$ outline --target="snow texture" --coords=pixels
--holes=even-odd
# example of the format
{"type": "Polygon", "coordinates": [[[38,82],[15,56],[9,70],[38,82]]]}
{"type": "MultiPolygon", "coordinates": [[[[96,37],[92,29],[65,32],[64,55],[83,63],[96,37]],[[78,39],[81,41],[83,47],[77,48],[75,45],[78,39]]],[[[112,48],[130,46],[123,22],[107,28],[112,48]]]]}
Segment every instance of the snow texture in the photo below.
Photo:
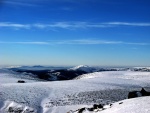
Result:
{"type": "MultiPolygon", "coordinates": [[[[125,71],[97,72],[83,75],[79,77],[75,80],[63,81],[48,82],[40,81],[24,74],[19,76],[18,74],[6,69],[0,69],[0,113],[8,113],[9,111],[13,111],[12,113],[18,112],[23,113],[23,112],[28,113],[66,113],[72,110],[76,110],[83,107],[89,107],[94,104],[98,104],[100,103],[105,105],[125,99],[126,99],[129,91],[137,90],[141,90],[141,87],[145,87],[149,91],[150,83],[149,84],[150,76],[150,72],[139,72],[125,71]],[[25,81],[25,83],[16,83],[20,79],[25,81]]],[[[150,99],[147,97],[143,98],[139,98],[140,100],[133,99],[130,105],[128,101],[123,101],[124,103],[120,105],[114,104],[114,107],[110,108],[110,112],[113,108],[115,113],[127,113],[127,109],[132,109],[128,107],[130,106],[132,107],[136,106],[139,101],[143,101],[142,105],[150,103],[150,99]],[[121,109],[125,110],[120,112],[121,109]],[[136,104],[134,104],[134,100],[135,102],[136,104]]],[[[141,110],[145,112],[134,112],[135,113],[148,113],[149,109],[148,105],[144,105],[146,106],[141,110]]],[[[107,110],[102,112],[108,113],[107,110]]],[[[132,112],[128,112],[128,113],[132,113],[132,112]]]]}

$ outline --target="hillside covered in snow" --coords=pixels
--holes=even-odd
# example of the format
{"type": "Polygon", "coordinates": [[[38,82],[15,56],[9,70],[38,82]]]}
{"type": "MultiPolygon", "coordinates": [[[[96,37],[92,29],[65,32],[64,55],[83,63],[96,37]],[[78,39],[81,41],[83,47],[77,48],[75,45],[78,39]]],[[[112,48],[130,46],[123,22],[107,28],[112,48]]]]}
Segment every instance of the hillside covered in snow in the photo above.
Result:
{"type": "MultiPolygon", "coordinates": [[[[100,112],[103,113],[126,113],[129,111],[134,110],[134,113],[148,113],[150,109],[148,107],[150,103],[149,97],[143,97],[132,99],[127,99],[129,91],[139,90],[143,87],[148,91],[150,91],[150,72],[146,70],[147,71],[137,71],[132,69],[122,70],[115,69],[118,71],[94,71],[92,73],[90,68],[90,72],[79,74],[74,78],[69,80],[57,81],[49,81],[39,78],[36,74],[31,72],[36,70],[28,70],[29,72],[24,71],[18,72],[24,69],[15,68],[15,69],[6,68],[4,69],[0,69],[0,113],[59,113],[79,113],[75,111],[81,108],[89,108],[95,104],[100,104],[105,105],[107,109],[100,112]],[[18,80],[26,81],[24,83],[19,83],[18,80]],[[113,104],[111,107],[107,105],[113,104]],[[118,103],[123,102],[122,105],[118,103]],[[142,105],[142,108],[138,107],[142,105]]],[[[78,68],[71,68],[65,70],[69,70],[78,70],[78,68]]],[[[99,113],[100,111],[93,111],[93,113],[99,113]]],[[[86,113],[90,111],[82,111],[86,113]]],[[[141,69],[140,67],[135,69],[141,69]]],[[[52,71],[58,71],[57,69],[52,71]]],[[[38,68],[40,67],[35,67],[38,68]]],[[[54,74],[53,75],[55,78],[54,74]]]]}
{"type": "Polygon", "coordinates": [[[4,69],[7,70],[8,70],[17,74],[18,75],[24,75],[32,77],[30,78],[35,78],[48,81],[57,81],[66,80],[70,80],[78,78],[81,78],[80,75],[88,74],[96,72],[100,72],[113,71],[122,71],[143,72],[150,72],[150,68],[148,67],[137,67],[123,68],[101,67],[94,67],[85,65],[81,65],[73,67],[61,67],[45,66],[36,65],[34,66],[9,66],[4,69]]]}

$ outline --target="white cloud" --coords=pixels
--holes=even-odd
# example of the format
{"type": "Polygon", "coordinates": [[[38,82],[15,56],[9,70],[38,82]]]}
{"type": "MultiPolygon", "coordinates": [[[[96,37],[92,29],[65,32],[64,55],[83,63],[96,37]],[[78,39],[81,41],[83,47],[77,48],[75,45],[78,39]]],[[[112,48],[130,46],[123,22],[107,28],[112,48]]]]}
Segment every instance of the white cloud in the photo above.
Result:
{"type": "Polygon", "coordinates": [[[17,28],[23,28],[27,29],[31,27],[31,25],[27,24],[20,24],[16,23],[4,22],[0,22],[0,27],[4,27],[17,28]]]}
{"type": "Polygon", "coordinates": [[[33,24],[33,27],[43,29],[47,27],[47,25],[38,23],[37,24],[33,24]]]}
{"type": "Polygon", "coordinates": [[[131,43],[125,43],[123,44],[134,45],[150,45],[150,43],[133,43],[129,42],[131,43]]]}
{"type": "Polygon", "coordinates": [[[67,40],[53,41],[49,41],[53,44],[72,44],[87,45],[98,45],[103,44],[107,45],[105,44],[109,45],[107,44],[112,45],[117,45],[121,44],[126,45],[134,45],[145,46],[149,46],[150,44],[150,43],[142,43],[130,42],[116,41],[101,40],[91,39],[79,39],[77,40],[67,40]]]}
{"type": "Polygon", "coordinates": [[[130,45],[145,46],[150,46],[150,43],[141,43],[131,42],[115,41],[100,40],[94,39],[79,39],[77,40],[58,40],[42,41],[33,41],[27,42],[29,41],[15,42],[6,42],[0,41],[0,44],[26,44],[41,45],[130,45]]]}
{"type": "Polygon", "coordinates": [[[38,6],[38,5],[25,1],[20,1],[16,0],[18,1],[12,0],[14,1],[10,0],[12,1],[9,0],[4,1],[3,3],[17,6],[30,6],[30,7],[34,6],[38,6]]]}
{"type": "Polygon", "coordinates": [[[65,40],[59,41],[55,41],[53,42],[52,40],[52,43],[59,44],[76,44],[85,45],[83,44],[88,45],[102,44],[119,44],[123,42],[117,41],[109,41],[99,40],[85,39],[80,39],[78,40],[65,40]]]}
{"type": "Polygon", "coordinates": [[[15,28],[21,28],[19,29],[24,28],[28,29],[31,28],[43,29],[50,28],[54,28],[58,29],[56,28],[67,29],[76,29],[80,28],[81,29],[96,28],[105,28],[112,27],[121,26],[119,27],[124,26],[128,26],[143,27],[150,27],[150,23],[136,23],[120,22],[112,22],[102,23],[98,23],[82,22],[56,22],[48,24],[39,23],[31,24],[22,24],[18,23],[4,22],[0,22],[0,27],[6,27],[10,28],[8,27],[15,28]]]}
{"type": "Polygon", "coordinates": [[[48,45],[50,43],[46,42],[37,41],[27,42],[28,41],[22,42],[8,42],[0,41],[0,44],[27,44],[40,45],[48,45]]]}
{"type": "Polygon", "coordinates": [[[127,26],[144,26],[142,27],[150,26],[150,23],[136,23],[122,22],[109,22],[107,23],[103,23],[106,25],[114,25],[127,26]]]}

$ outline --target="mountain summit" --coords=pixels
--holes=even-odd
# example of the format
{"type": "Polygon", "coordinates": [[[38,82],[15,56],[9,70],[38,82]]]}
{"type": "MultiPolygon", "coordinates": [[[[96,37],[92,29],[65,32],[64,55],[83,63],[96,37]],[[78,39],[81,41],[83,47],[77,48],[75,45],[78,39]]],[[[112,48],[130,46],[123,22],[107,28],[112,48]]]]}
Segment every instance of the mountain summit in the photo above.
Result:
{"type": "Polygon", "coordinates": [[[79,70],[84,71],[88,73],[93,72],[97,69],[96,68],[88,66],[89,65],[81,65],[68,69],[71,70],[75,70],[73,71],[79,70]]]}

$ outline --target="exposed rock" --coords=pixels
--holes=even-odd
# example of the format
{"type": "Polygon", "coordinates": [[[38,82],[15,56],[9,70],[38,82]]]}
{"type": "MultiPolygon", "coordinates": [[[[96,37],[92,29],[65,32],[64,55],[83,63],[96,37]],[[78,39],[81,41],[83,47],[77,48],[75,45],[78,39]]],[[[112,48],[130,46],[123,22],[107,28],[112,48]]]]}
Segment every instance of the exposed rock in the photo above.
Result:
{"type": "Polygon", "coordinates": [[[18,83],[25,83],[25,81],[23,80],[18,80],[18,83]]]}
{"type": "Polygon", "coordinates": [[[71,111],[67,113],[84,113],[84,111],[88,111],[92,112],[95,111],[104,110],[103,105],[101,104],[94,104],[93,107],[89,108],[82,108],[75,111],[69,110],[71,111]]]}
{"type": "Polygon", "coordinates": [[[150,96],[150,92],[148,92],[143,88],[142,87],[141,91],[135,91],[129,92],[128,97],[128,99],[133,98],[144,96],[150,96]]]}
{"type": "Polygon", "coordinates": [[[99,104],[100,105],[94,104],[93,107],[94,109],[103,108],[103,105],[99,104]]]}
{"type": "Polygon", "coordinates": [[[121,104],[123,104],[123,102],[118,103],[121,104]]]}
{"type": "Polygon", "coordinates": [[[82,113],[85,109],[86,108],[82,108],[78,110],[78,113],[82,113]]]}
{"type": "Polygon", "coordinates": [[[142,96],[150,96],[150,92],[147,92],[143,87],[141,91],[142,96]]]}

